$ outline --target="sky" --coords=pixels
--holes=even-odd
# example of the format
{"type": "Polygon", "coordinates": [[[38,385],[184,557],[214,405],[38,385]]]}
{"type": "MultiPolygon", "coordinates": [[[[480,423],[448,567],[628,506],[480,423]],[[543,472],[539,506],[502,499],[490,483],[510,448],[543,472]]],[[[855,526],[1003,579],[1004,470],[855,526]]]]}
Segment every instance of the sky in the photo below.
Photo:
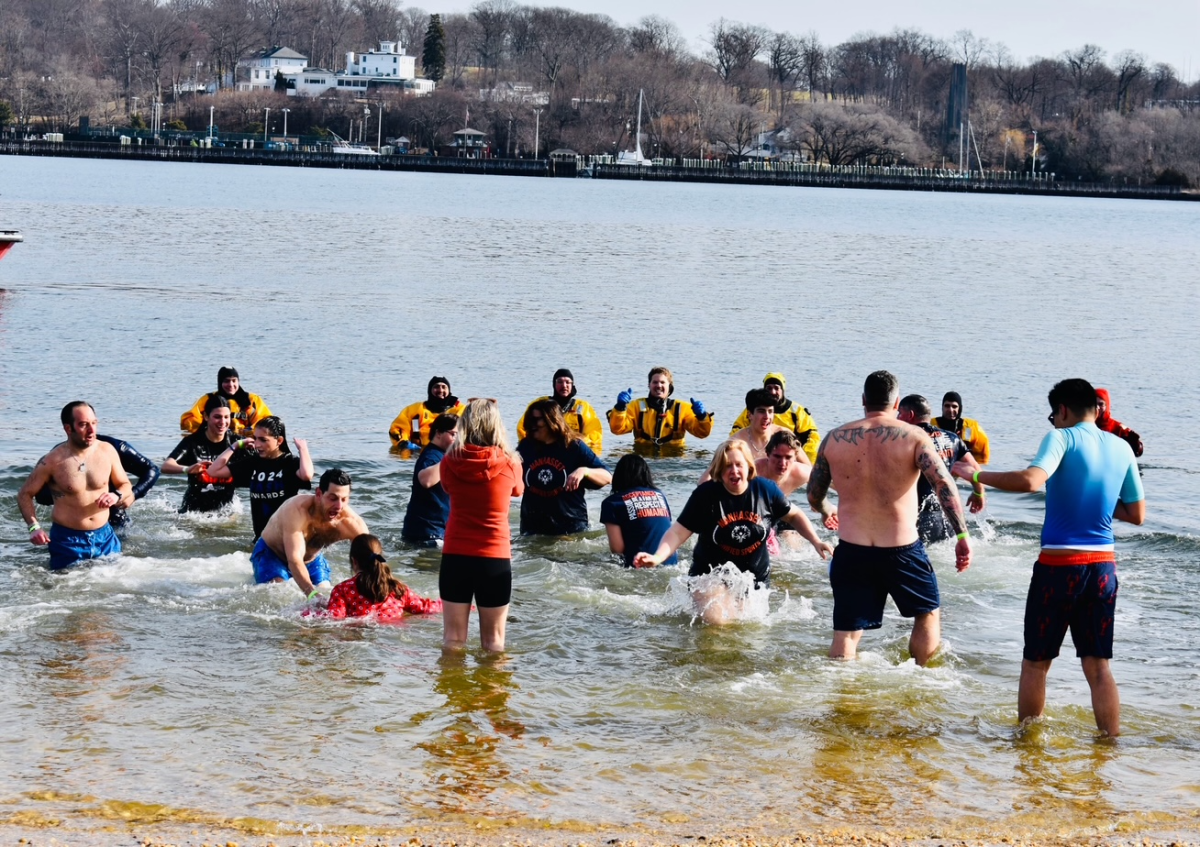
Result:
{"type": "MultiPolygon", "coordinates": [[[[1190,82],[1200,76],[1200,0],[1042,0],[1033,3],[985,2],[978,0],[856,0],[852,2],[799,2],[795,0],[765,0],[743,6],[722,0],[516,0],[523,5],[564,6],[578,11],[609,14],[620,25],[629,25],[651,13],[675,22],[696,51],[704,50],[703,39],[711,23],[721,18],[802,34],[815,31],[825,45],[835,45],[863,32],[887,33],[897,28],[915,28],[944,39],[961,30],[971,30],[975,36],[1005,44],[1018,62],[1037,57],[1051,57],[1090,42],[1104,48],[1109,58],[1127,48],[1143,54],[1153,63],[1164,62],[1173,66],[1180,78],[1190,82]]],[[[412,5],[427,6],[429,11],[466,12],[472,0],[452,0],[451,8],[432,8],[434,0],[411,0],[412,5]]]]}

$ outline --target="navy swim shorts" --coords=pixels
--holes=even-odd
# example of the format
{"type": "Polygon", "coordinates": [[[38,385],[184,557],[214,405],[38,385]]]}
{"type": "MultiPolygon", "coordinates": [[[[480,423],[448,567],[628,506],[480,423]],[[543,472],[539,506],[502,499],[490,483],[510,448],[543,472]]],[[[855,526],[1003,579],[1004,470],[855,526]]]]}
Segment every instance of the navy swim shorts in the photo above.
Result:
{"type": "Polygon", "coordinates": [[[833,628],[839,632],[881,628],[887,596],[891,595],[902,616],[909,618],[936,610],[941,604],[935,572],[927,557],[923,543],[919,541],[901,547],[887,548],[866,546],[840,541],[836,547],[830,565],[830,581],[834,597],[833,628]]]}

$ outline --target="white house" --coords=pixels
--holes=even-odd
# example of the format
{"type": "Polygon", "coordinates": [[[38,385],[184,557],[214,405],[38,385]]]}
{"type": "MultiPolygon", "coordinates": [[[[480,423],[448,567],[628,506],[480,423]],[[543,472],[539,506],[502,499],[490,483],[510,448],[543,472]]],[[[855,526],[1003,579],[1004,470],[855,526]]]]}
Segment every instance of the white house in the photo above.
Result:
{"type": "Polygon", "coordinates": [[[420,96],[430,93],[434,88],[434,81],[415,77],[415,57],[406,55],[399,42],[381,42],[379,50],[362,53],[347,52],[346,57],[346,68],[344,72],[335,72],[319,68],[305,68],[285,74],[289,96],[319,96],[331,90],[365,94],[368,89],[389,86],[410,90],[420,96]]]}
{"type": "Polygon", "coordinates": [[[261,51],[250,58],[239,61],[235,69],[235,84],[238,91],[246,91],[270,89],[274,86],[277,72],[286,78],[294,73],[303,71],[308,63],[306,57],[287,47],[275,47],[270,49],[261,51]]]}
{"type": "Polygon", "coordinates": [[[289,96],[304,96],[315,97],[337,86],[338,73],[334,71],[315,67],[307,67],[298,73],[291,73],[286,75],[289,96]]]}
{"type": "Polygon", "coordinates": [[[370,51],[362,53],[347,52],[345,75],[378,78],[391,78],[399,80],[415,79],[415,57],[406,55],[402,46],[398,42],[382,41],[378,51],[370,51]]]}

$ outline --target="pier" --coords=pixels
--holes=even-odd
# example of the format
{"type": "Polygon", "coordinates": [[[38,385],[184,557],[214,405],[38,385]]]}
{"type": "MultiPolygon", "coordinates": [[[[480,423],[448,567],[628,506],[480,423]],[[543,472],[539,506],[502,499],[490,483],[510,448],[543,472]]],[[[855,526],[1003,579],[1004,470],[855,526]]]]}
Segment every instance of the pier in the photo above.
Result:
{"type": "Polygon", "coordinates": [[[361,155],[318,150],[277,150],[258,147],[208,147],[162,144],[122,144],[62,140],[25,139],[0,141],[0,155],[41,156],[390,171],[543,177],[591,176],[596,179],[891,190],[1169,200],[1200,200],[1200,191],[1168,186],[1070,182],[1055,179],[1053,174],[1026,175],[1021,173],[899,167],[845,166],[771,162],[756,162],[733,165],[711,160],[687,160],[643,166],[618,165],[608,157],[581,157],[575,162],[534,159],[460,158],[419,155],[361,155]]]}

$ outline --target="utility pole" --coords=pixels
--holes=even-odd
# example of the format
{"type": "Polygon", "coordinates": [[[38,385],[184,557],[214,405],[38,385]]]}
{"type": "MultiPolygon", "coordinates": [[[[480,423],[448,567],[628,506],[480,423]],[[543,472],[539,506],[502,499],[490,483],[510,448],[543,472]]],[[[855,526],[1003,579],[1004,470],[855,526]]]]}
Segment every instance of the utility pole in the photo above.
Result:
{"type": "Polygon", "coordinates": [[[287,128],[288,114],[291,110],[288,108],[282,108],[281,110],[283,114],[283,134],[286,140],[287,134],[287,128]]]}
{"type": "Polygon", "coordinates": [[[534,157],[536,160],[539,156],[540,144],[540,116],[542,109],[536,109],[535,112],[536,119],[535,126],[535,138],[534,157]]]}
{"type": "Polygon", "coordinates": [[[270,108],[266,106],[265,110],[263,143],[265,148],[267,141],[269,121],[269,116],[270,108]]]}

